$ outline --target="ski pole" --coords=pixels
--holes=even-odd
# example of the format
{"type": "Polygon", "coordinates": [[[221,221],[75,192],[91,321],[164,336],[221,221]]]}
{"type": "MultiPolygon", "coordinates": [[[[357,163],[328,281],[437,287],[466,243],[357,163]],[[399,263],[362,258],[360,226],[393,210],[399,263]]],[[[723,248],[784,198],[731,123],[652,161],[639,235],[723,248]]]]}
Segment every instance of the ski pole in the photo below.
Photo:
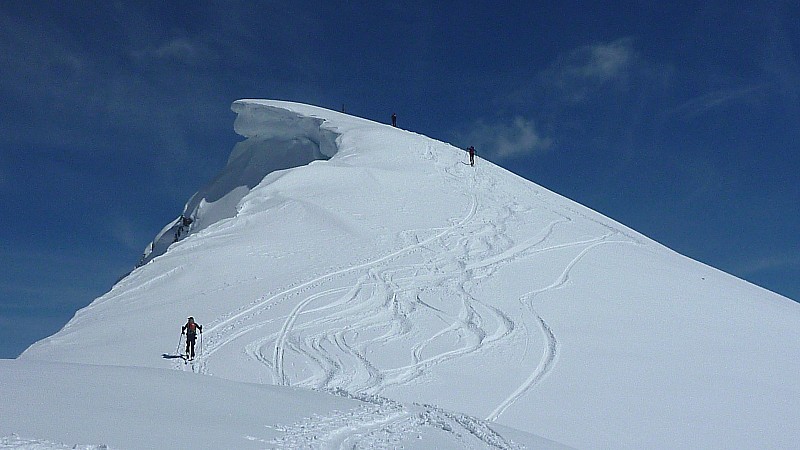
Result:
{"type": "Polygon", "coordinates": [[[183,333],[181,333],[180,337],[179,335],[179,340],[178,345],[176,350],[176,354],[181,354],[180,350],[182,338],[183,338],[183,333]]]}
{"type": "Polygon", "coordinates": [[[200,335],[200,349],[199,354],[202,354],[203,350],[203,334],[201,330],[200,335]]]}

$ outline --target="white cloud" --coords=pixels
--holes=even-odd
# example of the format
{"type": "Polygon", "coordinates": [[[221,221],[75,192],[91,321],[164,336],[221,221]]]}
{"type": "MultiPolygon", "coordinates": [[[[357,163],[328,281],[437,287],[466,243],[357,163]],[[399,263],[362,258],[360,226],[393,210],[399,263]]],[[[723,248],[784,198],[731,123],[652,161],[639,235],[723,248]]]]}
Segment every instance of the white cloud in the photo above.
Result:
{"type": "Polygon", "coordinates": [[[529,154],[539,154],[549,149],[552,144],[552,139],[540,135],[533,122],[517,115],[510,123],[495,123],[489,124],[482,120],[477,121],[470,131],[463,136],[461,140],[466,143],[475,147],[479,154],[489,155],[491,157],[505,158],[529,154]]]}
{"type": "Polygon", "coordinates": [[[139,251],[143,250],[142,245],[145,234],[141,233],[128,218],[120,217],[116,217],[104,222],[110,225],[108,230],[113,238],[119,243],[129,249],[139,251]]]}
{"type": "Polygon", "coordinates": [[[680,105],[671,111],[671,115],[679,116],[688,119],[694,118],[709,110],[728,104],[735,102],[744,101],[760,93],[764,90],[764,86],[751,86],[740,88],[714,91],[694,98],[680,105]]]}
{"type": "Polygon", "coordinates": [[[153,55],[160,59],[193,60],[199,56],[200,52],[196,44],[192,43],[186,39],[176,38],[164,44],[153,51],[153,55]]]}
{"type": "Polygon", "coordinates": [[[743,262],[742,264],[739,264],[738,271],[748,276],[764,272],[783,270],[793,270],[800,267],[800,257],[793,255],[771,255],[743,262]]]}
{"type": "Polygon", "coordinates": [[[622,40],[607,44],[593,45],[579,51],[578,65],[575,69],[586,78],[602,82],[605,82],[618,77],[626,72],[630,66],[633,56],[633,52],[627,40],[622,40]]]}
{"type": "Polygon", "coordinates": [[[541,82],[546,86],[555,87],[563,91],[570,101],[579,102],[585,99],[592,90],[609,83],[617,83],[624,85],[635,64],[637,57],[630,38],[624,38],[612,42],[587,45],[576,49],[560,57],[548,68],[540,74],[541,82]]]}
{"type": "Polygon", "coordinates": [[[136,59],[141,61],[146,60],[156,60],[162,62],[167,62],[190,65],[198,65],[208,60],[213,59],[213,54],[203,43],[190,40],[186,38],[174,38],[156,47],[132,52],[132,56],[136,59]]]}

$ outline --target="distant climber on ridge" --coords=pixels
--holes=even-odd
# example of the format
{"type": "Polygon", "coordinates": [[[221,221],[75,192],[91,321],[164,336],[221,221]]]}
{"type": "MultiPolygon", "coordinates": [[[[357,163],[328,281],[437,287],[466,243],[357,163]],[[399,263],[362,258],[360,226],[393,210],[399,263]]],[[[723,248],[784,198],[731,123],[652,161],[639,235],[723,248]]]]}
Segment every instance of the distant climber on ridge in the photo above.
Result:
{"type": "Polygon", "coordinates": [[[194,319],[193,317],[189,317],[187,322],[182,328],[181,334],[186,334],[186,358],[190,360],[194,358],[195,354],[195,342],[197,337],[197,333],[198,329],[202,335],[202,325],[195,323],[194,319]]]}
{"type": "Polygon", "coordinates": [[[396,120],[397,118],[396,113],[393,112],[391,118],[393,128],[394,127],[396,127],[396,120]]]}
{"type": "Polygon", "coordinates": [[[467,150],[469,154],[470,161],[470,165],[473,166],[474,166],[474,164],[475,150],[473,146],[470,146],[467,150]]]}

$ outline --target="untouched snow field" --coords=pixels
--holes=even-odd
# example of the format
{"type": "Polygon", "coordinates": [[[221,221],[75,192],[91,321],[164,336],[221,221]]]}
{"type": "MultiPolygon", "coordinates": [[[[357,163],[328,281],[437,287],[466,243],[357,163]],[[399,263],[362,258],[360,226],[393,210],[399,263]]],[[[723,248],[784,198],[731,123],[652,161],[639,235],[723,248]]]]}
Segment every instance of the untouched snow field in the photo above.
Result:
{"type": "Polygon", "coordinates": [[[235,147],[224,171],[190,200],[180,218],[166,226],[146,251],[140,267],[76,315],[60,332],[31,346],[18,360],[0,363],[0,447],[72,444],[126,448],[180,448],[187,435],[207,448],[554,448],[561,444],[578,448],[793,448],[800,439],[800,304],[682,256],[605,217],[479,158],[471,168],[462,150],[411,132],[311,106],[276,101],[243,100],[234,103],[237,132],[247,138],[235,147]],[[200,356],[188,365],[177,355],[181,326],[190,314],[204,326],[200,356]]]}

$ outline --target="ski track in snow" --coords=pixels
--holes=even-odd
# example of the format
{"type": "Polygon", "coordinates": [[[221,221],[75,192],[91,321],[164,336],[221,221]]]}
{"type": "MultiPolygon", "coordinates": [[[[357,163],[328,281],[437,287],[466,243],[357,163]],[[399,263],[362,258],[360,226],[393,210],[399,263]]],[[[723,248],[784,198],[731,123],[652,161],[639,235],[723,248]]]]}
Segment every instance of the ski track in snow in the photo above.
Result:
{"type": "Polygon", "coordinates": [[[360,407],[346,411],[335,411],[329,415],[315,415],[293,425],[271,427],[283,434],[279,437],[268,440],[248,435],[249,440],[262,442],[271,448],[282,449],[310,448],[331,449],[391,449],[400,447],[404,439],[420,439],[423,433],[433,431],[443,435],[453,442],[453,447],[464,448],[511,450],[524,448],[491,429],[490,423],[472,417],[443,410],[435,406],[415,404],[407,406],[383,397],[372,395],[355,395],[337,389],[333,394],[356,399],[363,402],[360,407]]]}
{"type": "Polygon", "coordinates": [[[535,311],[531,306],[530,308],[535,316],[545,339],[545,344],[542,356],[538,365],[526,380],[507,398],[502,402],[487,416],[486,420],[491,421],[495,421],[512,405],[520,398],[526,394],[548,374],[555,364],[558,350],[558,342],[548,324],[535,311]]]}
{"type": "MultiPolygon", "coordinates": [[[[291,287],[269,297],[263,297],[245,309],[215,323],[207,328],[208,346],[204,348],[202,358],[198,358],[201,367],[205,367],[205,362],[213,353],[226,344],[255,328],[261,327],[262,323],[252,324],[239,330],[242,324],[257,315],[281,303],[290,297],[296,296],[335,278],[353,272],[388,262],[438,239],[452,230],[461,226],[472,219],[476,210],[477,202],[473,194],[469,211],[461,221],[437,234],[422,241],[403,248],[383,257],[354,266],[348,267],[323,275],[294,287],[291,287]]],[[[287,334],[303,306],[311,300],[307,298],[299,303],[282,327],[282,335],[287,334]]],[[[275,367],[282,366],[282,357],[283,351],[280,347],[285,343],[285,336],[279,338],[276,344],[275,357],[272,362],[275,367]]],[[[275,378],[278,384],[284,384],[285,376],[279,372],[275,378]]]]}
{"type": "MultiPolygon", "coordinates": [[[[244,347],[245,355],[263,366],[276,384],[376,395],[393,386],[406,385],[443,362],[490,350],[493,345],[518,333],[538,328],[543,336],[542,357],[529,374],[485,419],[494,422],[518,400],[526,395],[554,369],[560,347],[552,328],[533,306],[535,297],[567,285],[572,270],[591,250],[605,244],[639,244],[635,238],[570,208],[571,217],[556,212],[564,206],[551,205],[534,188],[527,188],[534,200],[545,205],[543,209],[554,216],[550,222],[515,241],[507,229],[515,223],[523,223],[527,209],[519,205],[500,188],[490,172],[441,156],[427,143],[420,153],[432,161],[443,178],[459,192],[470,192],[465,215],[448,226],[402,232],[397,238],[413,241],[388,254],[327,272],[265,295],[208,323],[203,351],[190,366],[177,362],[175,368],[208,374],[208,363],[220,349],[259,329],[244,347]],[[552,284],[524,295],[518,300],[532,317],[528,322],[516,323],[508,314],[471,294],[482,279],[505,264],[571,248],[581,249],[552,284]],[[409,349],[409,360],[392,367],[371,358],[373,348],[416,342],[409,349]],[[554,236],[559,228],[579,225],[604,229],[602,236],[569,242],[558,242],[554,236]],[[438,332],[419,338],[412,315],[430,317],[429,322],[442,324],[438,332]],[[458,304],[438,307],[421,299],[425,293],[446,293],[446,299],[458,299],[458,304]],[[294,306],[285,316],[262,318],[262,314],[292,299],[294,306]],[[291,358],[293,370],[287,370],[287,358],[291,358]],[[298,371],[294,363],[310,372],[298,371]],[[484,200],[474,192],[490,197],[484,200]]],[[[362,429],[340,441],[349,448],[359,447],[359,439],[393,427],[418,426],[419,416],[393,411],[365,412],[342,427],[362,429]]],[[[330,440],[340,431],[328,431],[330,440]]],[[[289,448],[292,442],[274,443],[289,448]]]]}
{"type": "Polygon", "coordinates": [[[65,450],[69,449],[78,450],[108,450],[112,448],[104,444],[94,445],[71,445],[38,439],[30,439],[22,438],[15,434],[8,436],[0,437],[0,449],[35,450],[65,450]]]}

